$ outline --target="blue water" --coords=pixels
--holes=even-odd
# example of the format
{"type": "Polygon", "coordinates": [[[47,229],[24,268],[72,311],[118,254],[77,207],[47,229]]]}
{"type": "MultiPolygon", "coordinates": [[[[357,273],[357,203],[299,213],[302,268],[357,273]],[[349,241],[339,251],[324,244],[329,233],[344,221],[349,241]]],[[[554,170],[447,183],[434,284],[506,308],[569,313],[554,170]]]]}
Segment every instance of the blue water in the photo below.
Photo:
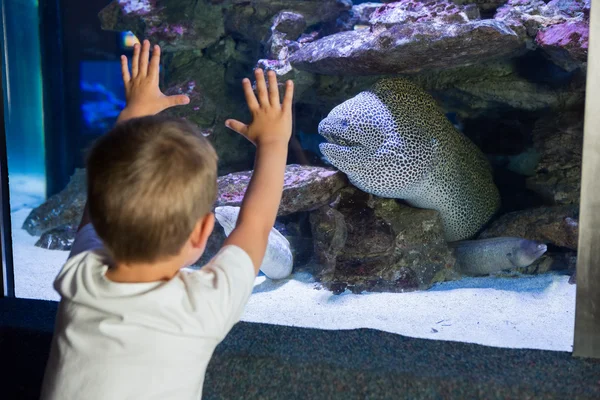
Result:
{"type": "Polygon", "coordinates": [[[120,112],[125,106],[124,86],[121,74],[120,61],[86,61],[81,63],[80,68],[81,79],[80,83],[82,96],[81,109],[83,121],[83,134],[94,135],[100,135],[111,129],[115,122],[120,112]]]}
{"type": "Polygon", "coordinates": [[[39,33],[38,4],[37,0],[2,0],[0,27],[1,32],[4,108],[11,206],[13,212],[21,208],[34,206],[42,202],[46,196],[44,131],[43,114],[43,97],[39,33]]]}
{"type": "Polygon", "coordinates": [[[42,85],[38,11],[38,0],[3,0],[3,36],[2,40],[3,54],[3,73],[5,125],[7,133],[8,164],[9,174],[26,175],[37,177],[43,177],[45,173],[45,166],[42,85]]]}

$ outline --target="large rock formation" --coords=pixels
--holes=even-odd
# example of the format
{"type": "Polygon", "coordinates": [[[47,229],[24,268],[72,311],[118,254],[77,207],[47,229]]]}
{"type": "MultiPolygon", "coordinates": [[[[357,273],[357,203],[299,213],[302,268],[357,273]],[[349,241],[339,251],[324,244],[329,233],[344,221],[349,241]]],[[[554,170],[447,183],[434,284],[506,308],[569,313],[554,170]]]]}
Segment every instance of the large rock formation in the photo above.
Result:
{"type": "Polygon", "coordinates": [[[446,245],[443,226],[439,213],[432,210],[418,210],[399,203],[392,199],[382,199],[366,194],[353,187],[349,187],[339,192],[339,197],[332,206],[326,206],[312,213],[310,218],[315,252],[315,262],[314,271],[319,280],[327,287],[336,292],[341,292],[347,288],[357,293],[364,291],[388,291],[397,292],[428,288],[433,284],[439,275],[452,268],[455,262],[453,251],[446,245]]]}
{"type": "MultiPolygon", "coordinates": [[[[347,185],[347,179],[342,173],[336,170],[327,168],[295,165],[288,165],[285,172],[283,193],[278,215],[282,216],[299,212],[314,210],[328,203],[337,191],[347,185]]],[[[252,175],[252,171],[245,171],[224,176],[218,179],[219,191],[216,206],[240,206],[252,175]]]]}
{"type": "Polygon", "coordinates": [[[527,179],[527,187],[541,196],[549,205],[578,204],[581,190],[581,170],[583,143],[583,133],[584,117],[583,112],[569,112],[554,117],[540,119],[536,124],[532,133],[532,137],[535,149],[540,155],[540,160],[537,166],[535,175],[527,179]]]}
{"type": "MultiPolygon", "coordinates": [[[[32,211],[23,224],[23,228],[32,235],[36,236],[45,235],[38,243],[38,247],[52,248],[66,250],[70,249],[76,228],[80,223],[87,197],[85,169],[79,169],[71,178],[69,185],[62,191],[51,197],[44,203],[32,211]]],[[[340,189],[347,185],[347,178],[338,171],[328,168],[293,165],[288,165],[286,169],[283,193],[279,211],[279,215],[285,215],[314,210],[329,203],[340,189]]],[[[251,177],[253,171],[245,171],[226,175],[218,177],[218,194],[215,206],[239,206],[251,177]]],[[[212,244],[219,243],[225,236],[220,236],[208,246],[210,250],[212,244]]]]}
{"type": "Polygon", "coordinates": [[[514,212],[503,215],[479,236],[481,239],[502,236],[517,236],[532,240],[535,240],[577,251],[578,242],[578,225],[579,213],[578,206],[569,206],[544,207],[514,212]]]}
{"type": "Polygon", "coordinates": [[[253,147],[237,134],[226,129],[223,124],[226,118],[249,119],[240,85],[241,78],[251,75],[251,69],[256,66],[276,70],[282,77],[294,79],[296,86],[296,110],[299,115],[298,125],[305,132],[314,132],[323,113],[369,86],[382,75],[407,74],[435,96],[447,111],[459,114],[463,118],[473,118],[507,108],[528,111],[561,110],[582,105],[584,82],[582,78],[587,56],[587,25],[589,21],[589,0],[552,0],[547,4],[540,0],[435,1],[427,2],[407,0],[382,3],[365,3],[353,6],[349,0],[283,0],[271,1],[213,0],[209,1],[181,0],[115,0],[99,14],[104,29],[133,31],[139,37],[158,42],[166,53],[164,57],[164,82],[168,93],[188,93],[192,99],[192,104],[169,111],[199,125],[218,150],[222,173],[250,169],[253,155],[253,147]],[[546,64],[537,62],[532,73],[529,54],[544,54],[546,64]]]}

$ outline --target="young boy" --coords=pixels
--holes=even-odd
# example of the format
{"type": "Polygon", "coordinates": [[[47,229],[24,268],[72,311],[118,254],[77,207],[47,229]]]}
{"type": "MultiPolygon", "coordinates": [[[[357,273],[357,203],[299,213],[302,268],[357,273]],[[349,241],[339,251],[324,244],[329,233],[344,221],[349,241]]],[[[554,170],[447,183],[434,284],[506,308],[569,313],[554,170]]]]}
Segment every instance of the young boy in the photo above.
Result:
{"type": "Polygon", "coordinates": [[[150,43],[146,41],[135,47],[130,73],[126,58],[122,56],[122,71],[126,89],[127,105],[114,129],[99,139],[92,149],[87,162],[88,202],[70,257],[56,279],[54,286],[61,296],[55,331],[42,391],[42,399],[80,400],[107,399],[200,399],[206,368],[214,349],[241,317],[266,250],[268,235],[274,223],[281,198],[288,143],[291,135],[293,84],[288,80],[281,105],[275,74],[270,71],[268,90],[262,70],[256,70],[258,100],[247,78],[243,80],[243,88],[253,121],[249,126],[234,120],[225,121],[227,126],[243,135],[257,146],[254,172],[242,204],[236,228],[226,240],[220,252],[200,271],[181,270],[197,261],[203,252],[214,225],[212,207],[216,197],[217,157],[209,142],[192,126],[183,120],[152,116],[171,106],[190,103],[187,96],[164,96],[158,86],[160,48],[155,45],[149,62],[150,43]]]}

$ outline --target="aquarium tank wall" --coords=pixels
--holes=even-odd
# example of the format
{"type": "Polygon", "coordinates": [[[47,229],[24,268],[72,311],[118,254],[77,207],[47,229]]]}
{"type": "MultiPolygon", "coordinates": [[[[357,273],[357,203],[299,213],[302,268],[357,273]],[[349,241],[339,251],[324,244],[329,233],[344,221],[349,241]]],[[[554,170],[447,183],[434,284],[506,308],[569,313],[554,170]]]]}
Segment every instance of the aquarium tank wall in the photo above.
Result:
{"type": "Polygon", "coordinates": [[[6,136],[8,159],[8,167],[11,173],[10,193],[16,204],[33,206],[40,202],[46,195],[43,108],[40,47],[39,32],[36,28],[39,24],[37,0],[2,1],[1,15],[2,19],[2,60],[5,127],[10,134],[6,136]]]}
{"type": "Polygon", "coordinates": [[[218,222],[203,258],[193,268],[200,268],[216,253],[233,226],[252,171],[254,147],[223,124],[227,118],[250,120],[240,83],[257,68],[276,71],[280,83],[289,78],[295,82],[294,121],[281,208],[244,320],[328,329],[371,328],[426,338],[475,342],[498,346],[572,350],[580,183],[590,0],[456,0],[363,2],[346,0],[295,0],[242,2],[233,0],[131,0],[97,1],[84,7],[63,1],[65,107],[69,112],[66,132],[45,132],[46,137],[63,138],[67,145],[45,154],[57,158],[58,151],[70,167],[68,181],[37,205],[24,205],[13,213],[16,283],[17,296],[57,299],[51,283],[68,254],[86,202],[84,150],[111,127],[125,102],[117,57],[129,53],[133,44],[146,38],[162,47],[161,84],[165,94],[188,94],[191,103],[166,112],[196,124],[219,153],[218,197],[214,210],[218,222]]]}

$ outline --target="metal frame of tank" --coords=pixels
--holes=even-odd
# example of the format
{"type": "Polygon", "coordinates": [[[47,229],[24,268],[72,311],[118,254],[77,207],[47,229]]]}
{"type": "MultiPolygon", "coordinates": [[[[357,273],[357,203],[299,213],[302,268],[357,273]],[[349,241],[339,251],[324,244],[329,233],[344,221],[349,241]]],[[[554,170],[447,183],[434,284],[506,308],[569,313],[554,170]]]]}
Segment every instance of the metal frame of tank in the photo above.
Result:
{"type": "Polygon", "coordinates": [[[600,171],[600,8],[592,4],[590,14],[590,28],[587,71],[584,132],[580,210],[579,223],[579,237],[577,263],[576,304],[574,342],[573,355],[579,357],[600,358],[600,180],[597,175],[600,171]]]}
{"type": "MultiPolygon", "coordinates": [[[[0,80],[0,196],[1,200],[0,209],[0,255],[2,266],[2,270],[0,276],[0,297],[15,297],[14,274],[12,251],[12,238],[8,175],[8,166],[5,125],[4,110],[4,93],[5,77],[4,64],[0,62],[2,69],[2,76],[0,80]]],[[[4,4],[3,0],[0,4],[0,32],[3,36],[1,51],[2,61],[6,57],[4,44],[6,37],[5,26],[6,28],[5,19],[6,17],[4,4]]]]}

